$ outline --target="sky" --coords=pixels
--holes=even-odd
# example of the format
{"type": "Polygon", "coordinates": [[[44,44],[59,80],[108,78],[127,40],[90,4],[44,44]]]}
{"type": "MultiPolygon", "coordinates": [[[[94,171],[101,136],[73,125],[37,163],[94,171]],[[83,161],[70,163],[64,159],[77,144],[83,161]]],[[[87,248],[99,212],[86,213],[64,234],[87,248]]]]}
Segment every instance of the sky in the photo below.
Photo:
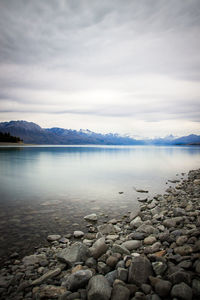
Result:
{"type": "Polygon", "coordinates": [[[98,132],[117,132],[121,134],[128,134],[135,137],[146,137],[165,136],[169,134],[180,136],[193,133],[200,134],[200,0],[194,0],[78,0],[0,0],[0,122],[15,120],[24,120],[34,122],[45,128],[50,127],[57,127],[77,129],[88,129],[98,132]]]}

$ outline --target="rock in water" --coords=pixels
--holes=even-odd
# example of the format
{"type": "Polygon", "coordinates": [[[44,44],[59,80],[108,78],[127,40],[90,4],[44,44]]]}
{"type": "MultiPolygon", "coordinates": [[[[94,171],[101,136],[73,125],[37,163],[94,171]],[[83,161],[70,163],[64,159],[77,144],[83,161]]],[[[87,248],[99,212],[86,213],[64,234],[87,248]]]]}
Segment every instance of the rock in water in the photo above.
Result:
{"type": "Polygon", "coordinates": [[[75,238],[80,238],[84,236],[84,232],[80,231],[74,231],[74,234],[73,234],[75,238]]]}
{"type": "Polygon", "coordinates": [[[90,252],[87,246],[80,242],[77,242],[68,248],[66,248],[62,250],[57,254],[57,258],[61,261],[66,263],[70,266],[72,267],[73,266],[75,262],[85,261],[90,255],[90,252]]]}
{"type": "Polygon", "coordinates": [[[61,237],[60,235],[48,235],[47,240],[51,242],[59,240],[61,237]]]}
{"type": "Polygon", "coordinates": [[[109,300],[111,296],[111,290],[112,290],[107,279],[102,275],[96,275],[90,279],[88,286],[88,300],[109,300]]]}
{"type": "Polygon", "coordinates": [[[87,221],[97,221],[97,219],[98,219],[96,214],[94,213],[91,214],[86,216],[83,218],[87,221]]]}
{"type": "Polygon", "coordinates": [[[153,270],[150,262],[146,257],[138,256],[140,257],[136,257],[129,267],[129,271],[128,282],[130,283],[134,283],[138,285],[140,285],[147,282],[150,275],[151,276],[153,274],[153,270]]]}

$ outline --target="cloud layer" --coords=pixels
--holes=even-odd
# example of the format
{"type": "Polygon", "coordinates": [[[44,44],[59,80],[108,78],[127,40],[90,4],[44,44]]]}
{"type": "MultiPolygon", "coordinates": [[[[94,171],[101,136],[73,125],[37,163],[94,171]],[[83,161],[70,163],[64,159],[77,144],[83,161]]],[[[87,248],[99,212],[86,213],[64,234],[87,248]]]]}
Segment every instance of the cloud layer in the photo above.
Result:
{"type": "Polygon", "coordinates": [[[0,117],[1,121],[13,119],[24,119],[37,122],[44,127],[56,126],[79,129],[84,128],[105,132],[110,131],[143,135],[164,135],[170,132],[181,135],[192,132],[200,133],[200,41],[199,37],[200,29],[200,2],[196,0],[168,0],[125,1],[119,0],[112,1],[84,0],[42,1],[0,0],[0,117]]]}

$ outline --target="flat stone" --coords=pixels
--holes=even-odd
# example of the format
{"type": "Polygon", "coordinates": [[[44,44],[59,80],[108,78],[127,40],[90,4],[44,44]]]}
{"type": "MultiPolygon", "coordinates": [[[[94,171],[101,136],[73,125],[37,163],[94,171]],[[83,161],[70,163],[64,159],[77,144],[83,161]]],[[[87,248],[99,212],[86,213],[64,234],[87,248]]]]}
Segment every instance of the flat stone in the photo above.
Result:
{"type": "Polygon", "coordinates": [[[92,276],[93,275],[91,270],[80,270],[75,272],[68,277],[66,283],[65,281],[65,286],[66,286],[68,290],[72,291],[72,292],[85,287],[92,276]]]}
{"type": "Polygon", "coordinates": [[[93,244],[93,245],[90,249],[91,255],[96,259],[98,258],[107,251],[108,247],[108,246],[105,242],[105,238],[103,237],[99,239],[93,244]]]}
{"type": "Polygon", "coordinates": [[[109,300],[111,296],[111,290],[112,290],[107,279],[104,276],[100,275],[96,275],[91,278],[88,285],[88,296],[87,294],[88,300],[109,300]]]}
{"type": "Polygon", "coordinates": [[[45,255],[43,254],[38,254],[40,255],[35,255],[25,256],[22,260],[23,264],[26,266],[38,264],[40,264],[44,262],[45,264],[47,263],[47,259],[45,255]]]}
{"type": "Polygon", "coordinates": [[[153,270],[150,261],[145,257],[140,256],[135,258],[134,259],[129,268],[128,282],[130,283],[134,283],[138,285],[140,285],[144,283],[147,283],[149,276],[153,275],[153,270]]]}
{"type": "Polygon", "coordinates": [[[95,213],[91,213],[93,214],[90,214],[84,217],[85,220],[88,221],[97,221],[98,219],[97,215],[95,213]]]}
{"type": "Polygon", "coordinates": [[[121,245],[115,244],[113,244],[112,251],[114,253],[119,253],[123,255],[124,254],[125,254],[129,255],[130,253],[130,251],[128,249],[121,245]]]}
{"type": "Polygon", "coordinates": [[[66,263],[70,266],[72,267],[73,266],[75,262],[79,262],[83,261],[84,262],[89,256],[90,258],[90,252],[88,248],[83,243],[77,242],[76,243],[69,247],[62,250],[57,254],[57,258],[61,261],[66,263]]]}
{"type": "Polygon", "coordinates": [[[142,225],[137,228],[136,231],[141,232],[143,232],[149,234],[155,234],[159,233],[158,229],[155,228],[151,225],[142,224],[142,225]]]}
{"type": "Polygon", "coordinates": [[[60,235],[48,235],[47,240],[51,242],[59,240],[61,237],[60,235]]]}
{"type": "Polygon", "coordinates": [[[187,300],[192,300],[192,290],[188,285],[183,282],[181,283],[173,286],[173,287],[171,291],[171,296],[173,297],[177,297],[178,299],[187,300]]]}
{"type": "Polygon", "coordinates": [[[39,278],[33,281],[32,284],[33,285],[39,285],[48,279],[52,278],[58,275],[59,273],[60,275],[61,269],[59,268],[55,268],[57,269],[51,270],[47,272],[39,278]]]}
{"type": "Polygon", "coordinates": [[[128,241],[127,241],[123,243],[122,242],[122,246],[126,248],[130,251],[138,249],[142,244],[141,241],[137,240],[130,240],[128,241]]]}

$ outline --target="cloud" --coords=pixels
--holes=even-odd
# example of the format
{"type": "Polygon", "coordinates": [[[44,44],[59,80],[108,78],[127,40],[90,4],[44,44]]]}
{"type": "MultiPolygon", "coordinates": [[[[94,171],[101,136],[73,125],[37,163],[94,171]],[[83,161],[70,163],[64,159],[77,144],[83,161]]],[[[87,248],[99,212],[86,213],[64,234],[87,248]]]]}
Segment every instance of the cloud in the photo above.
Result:
{"type": "MultiPolygon", "coordinates": [[[[76,126],[82,127],[83,118],[85,126],[104,131],[100,124],[96,128],[95,117],[107,124],[108,131],[115,131],[119,128],[118,123],[118,117],[123,124],[120,131],[127,131],[130,127],[134,129],[134,122],[142,121],[144,132],[148,130],[149,122],[159,122],[177,120],[177,127],[180,122],[200,122],[199,110],[200,84],[200,42],[199,38],[200,22],[200,4],[198,0],[182,1],[147,0],[143,1],[129,0],[101,1],[79,0],[57,1],[49,0],[43,1],[1,0],[0,5],[0,111],[1,119],[26,116],[36,122],[41,122],[41,115],[46,115],[46,123],[55,122],[55,116],[67,116],[68,120],[76,119],[76,126]]],[[[67,123],[63,118],[61,126],[72,127],[75,122],[67,123]]],[[[169,126],[161,129],[167,133],[169,126]]]]}

